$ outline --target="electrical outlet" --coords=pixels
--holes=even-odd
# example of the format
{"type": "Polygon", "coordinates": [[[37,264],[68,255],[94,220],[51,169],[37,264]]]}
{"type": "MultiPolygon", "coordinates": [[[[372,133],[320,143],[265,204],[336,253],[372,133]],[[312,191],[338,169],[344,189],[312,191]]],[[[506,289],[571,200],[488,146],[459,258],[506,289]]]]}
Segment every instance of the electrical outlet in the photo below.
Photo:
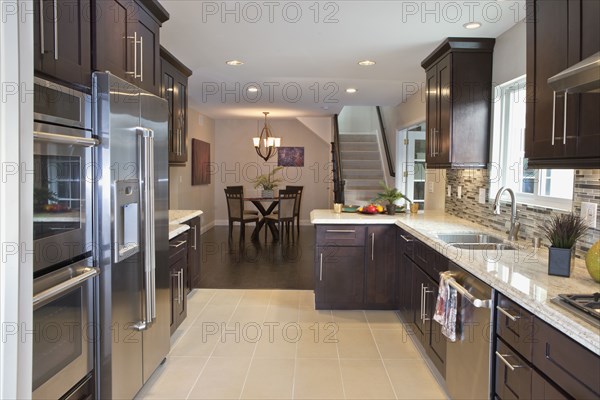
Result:
{"type": "Polygon", "coordinates": [[[462,198],[462,186],[458,186],[457,189],[457,198],[460,199],[462,198]]]}
{"type": "Polygon", "coordinates": [[[429,184],[429,193],[434,193],[434,184],[435,183],[431,182],[429,184]]]}
{"type": "Polygon", "coordinates": [[[588,227],[596,229],[597,211],[597,204],[588,202],[581,202],[581,211],[580,215],[582,219],[584,219],[588,227]]]}
{"type": "Polygon", "coordinates": [[[451,195],[452,190],[452,186],[450,185],[448,185],[447,188],[447,197],[450,197],[451,195]]]}
{"type": "Polygon", "coordinates": [[[486,202],[486,189],[484,188],[480,188],[479,191],[479,203],[481,204],[485,204],[486,202]]]}

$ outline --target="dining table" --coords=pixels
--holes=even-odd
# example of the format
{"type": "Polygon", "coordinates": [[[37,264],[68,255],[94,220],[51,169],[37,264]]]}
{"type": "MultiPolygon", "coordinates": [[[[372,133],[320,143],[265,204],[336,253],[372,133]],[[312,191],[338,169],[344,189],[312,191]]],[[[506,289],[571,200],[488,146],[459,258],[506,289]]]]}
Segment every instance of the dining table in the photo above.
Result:
{"type": "MultiPolygon", "coordinates": [[[[262,216],[257,223],[255,228],[251,236],[252,240],[258,240],[260,231],[265,223],[265,217],[269,215],[274,211],[277,206],[279,202],[279,197],[258,197],[244,197],[243,200],[250,202],[254,205],[261,215],[262,216]],[[270,203],[266,209],[263,204],[263,203],[270,203]]],[[[270,229],[274,239],[276,242],[278,240],[279,234],[276,224],[268,224],[269,229],[270,229]]]]}

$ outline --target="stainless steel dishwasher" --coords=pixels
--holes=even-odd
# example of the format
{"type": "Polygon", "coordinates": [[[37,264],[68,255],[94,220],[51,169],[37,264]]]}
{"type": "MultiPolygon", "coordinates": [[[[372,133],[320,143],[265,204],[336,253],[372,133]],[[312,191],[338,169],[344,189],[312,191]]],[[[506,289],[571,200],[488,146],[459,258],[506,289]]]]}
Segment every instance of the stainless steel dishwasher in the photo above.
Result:
{"type": "Polygon", "coordinates": [[[447,341],[446,380],[448,391],[452,399],[491,399],[491,357],[493,330],[492,323],[493,289],[457,265],[450,263],[450,270],[452,277],[448,284],[457,290],[457,320],[456,342],[447,341]]]}

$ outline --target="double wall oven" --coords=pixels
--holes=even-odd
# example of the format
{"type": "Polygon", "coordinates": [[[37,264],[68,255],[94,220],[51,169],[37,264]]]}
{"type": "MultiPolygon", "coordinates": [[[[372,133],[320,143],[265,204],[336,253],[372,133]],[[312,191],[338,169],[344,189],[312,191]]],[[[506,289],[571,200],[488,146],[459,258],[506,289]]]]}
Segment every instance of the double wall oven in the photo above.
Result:
{"type": "Polygon", "coordinates": [[[94,181],[97,173],[93,160],[93,149],[99,142],[93,137],[91,127],[91,99],[89,95],[36,77],[34,93],[34,203],[33,222],[34,226],[33,371],[32,398],[93,399],[94,389],[93,369],[94,363],[94,339],[96,335],[94,309],[97,269],[93,262],[92,211],[94,181]]]}

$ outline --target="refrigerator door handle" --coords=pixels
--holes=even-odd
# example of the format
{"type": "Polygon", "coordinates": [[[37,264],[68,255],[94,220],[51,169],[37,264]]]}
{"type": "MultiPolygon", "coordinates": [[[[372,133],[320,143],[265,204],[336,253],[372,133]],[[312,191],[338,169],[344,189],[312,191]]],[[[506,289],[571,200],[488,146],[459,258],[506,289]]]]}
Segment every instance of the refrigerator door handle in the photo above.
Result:
{"type": "Polygon", "coordinates": [[[143,174],[141,181],[144,185],[143,192],[143,208],[145,217],[144,222],[144,233],[145,245],[144,249],[145,271],[145,320],[148,324],[152,322],[156,319],[156,293],[155,270],[155,221],[154,194],[154,133],[151,129],[143,128],[139,128],[138,133],[141,137],[143,141],[143,147],[142,166],[141,170],[143,174]]]}

